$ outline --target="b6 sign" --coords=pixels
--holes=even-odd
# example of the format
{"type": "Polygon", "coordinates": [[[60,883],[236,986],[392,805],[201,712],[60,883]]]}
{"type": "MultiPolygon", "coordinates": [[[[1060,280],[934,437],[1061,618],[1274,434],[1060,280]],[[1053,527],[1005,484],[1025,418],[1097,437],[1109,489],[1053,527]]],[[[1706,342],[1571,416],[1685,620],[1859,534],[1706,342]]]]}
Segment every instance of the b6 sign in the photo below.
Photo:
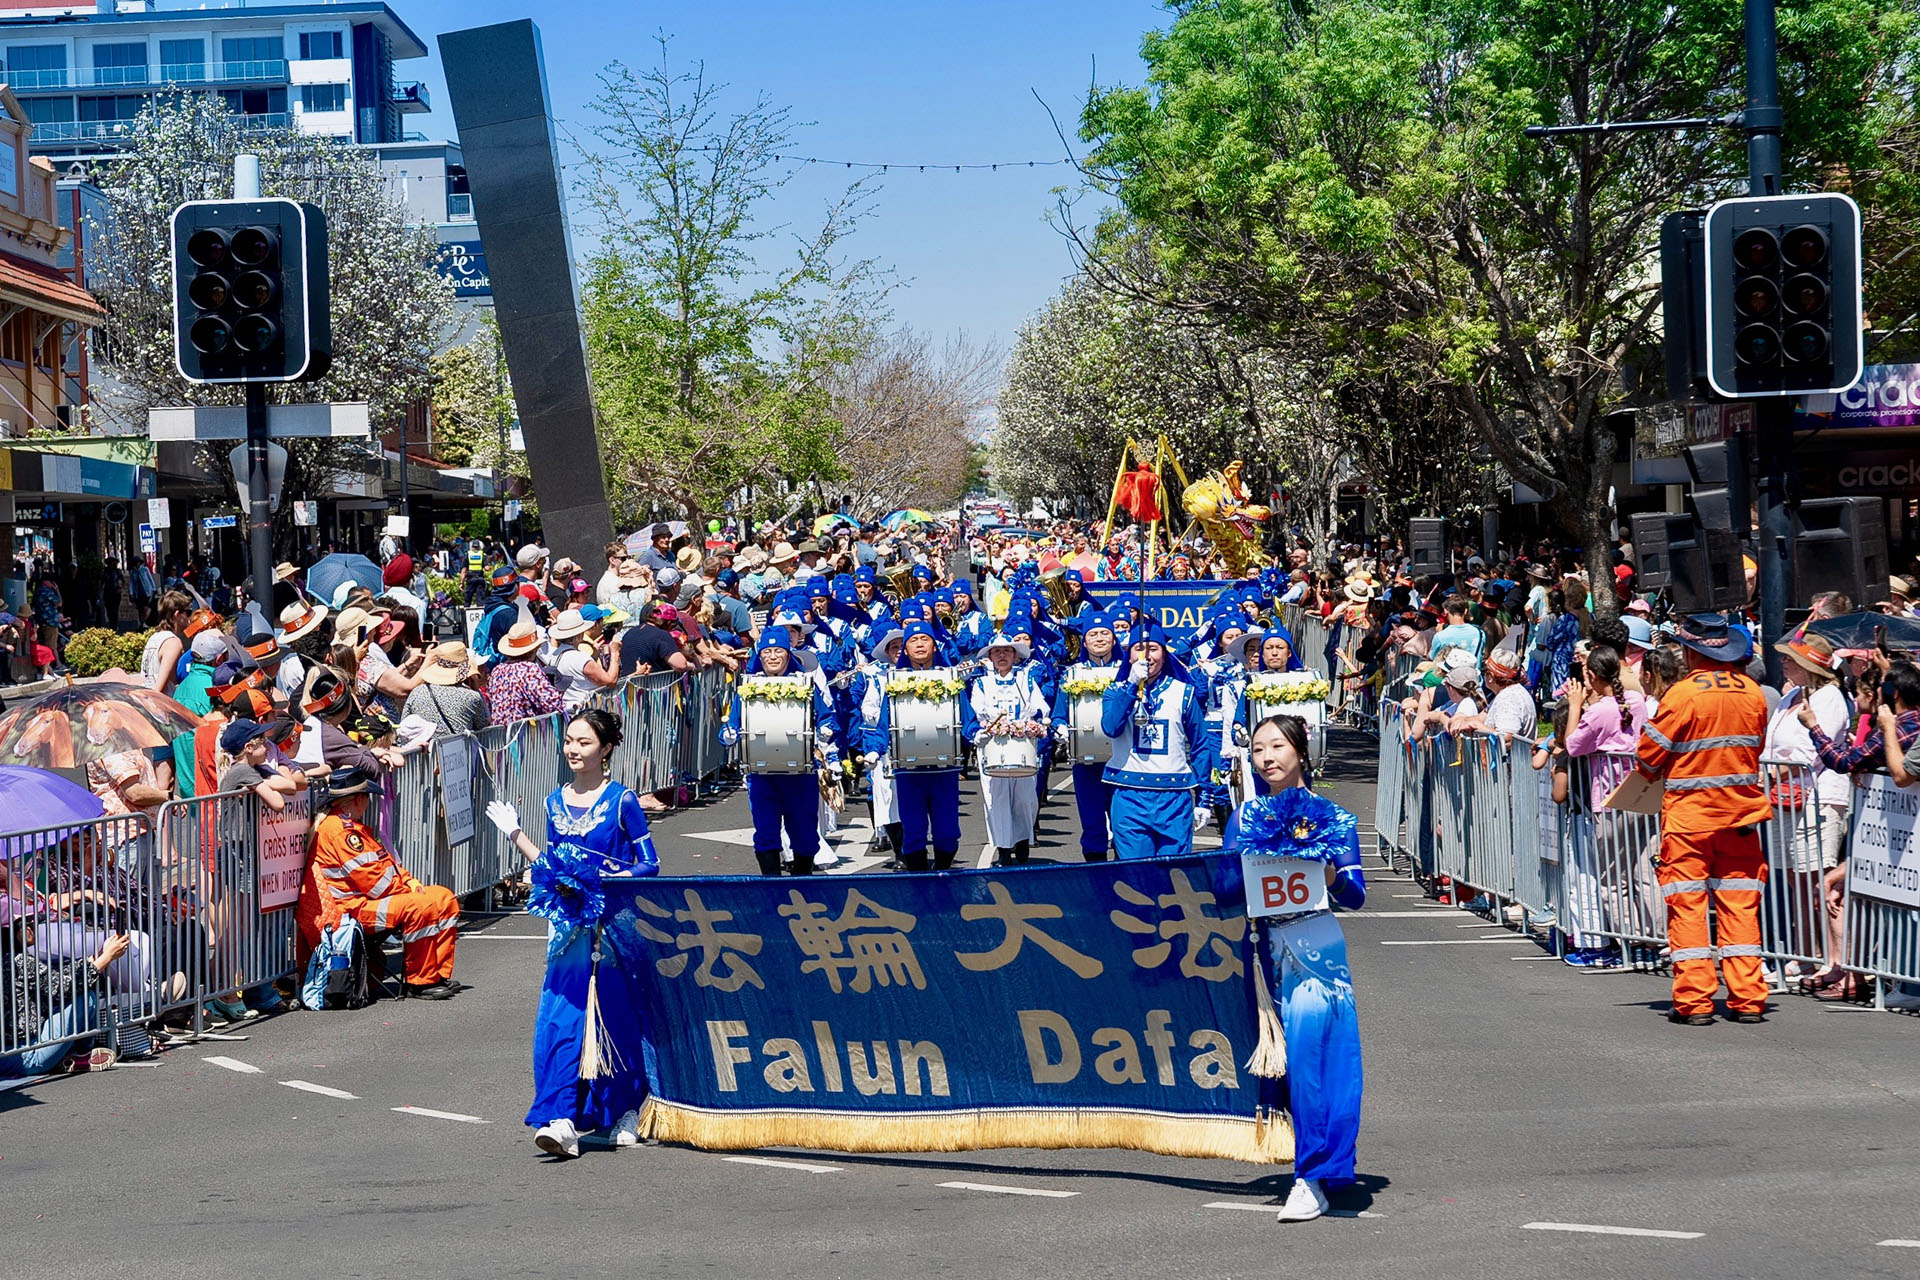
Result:
{"type": "Polygon", "coordinates": [[[1247,900],[1247,914],[1251,917],[1287,915],[1326,909],[1328,902],[1325,865],[1315,861],[1243,853],[1241,857],[1247,900]]]}

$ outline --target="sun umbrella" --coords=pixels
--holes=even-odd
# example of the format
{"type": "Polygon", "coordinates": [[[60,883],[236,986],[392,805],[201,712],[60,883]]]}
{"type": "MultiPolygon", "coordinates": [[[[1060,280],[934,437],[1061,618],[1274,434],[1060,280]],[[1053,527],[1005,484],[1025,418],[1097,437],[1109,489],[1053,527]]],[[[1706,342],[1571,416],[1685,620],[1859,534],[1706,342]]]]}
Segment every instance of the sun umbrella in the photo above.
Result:
{"type": "Polygon", "coordinates": [[[381,568],[371,560],[359,554],[334,553],[324,557],[307,570],[306,578],[308,592],[325,604],[332,605],[334,595],[343,582],[367,587],[377,595],[384,589],[381,568]]]}
{"type": "Polygon", "coordinates": [[[839,526],[844,526],[855,529],[859,527],[858,522],[841,513],[830,513],[816,518],[812,526],[812,533],[817,537],[822,535],[839,526]]]}
{"type": "Polygon", "coordinates": [[[115,683],[59,687],[0,716],[0,762],[56,770],[81,768],[88,762],[122,751],[162,746],[199,726],[201,719],[174,700],[147,688],[115,683]]]}
{"type": "Polygon", "coordinates": [[[1889,646],[1897,649],[1920,650],[1920,618],[1863,611],[1811,622],[1806,629],[1829,640],[1836,649],[1868,649],[1874,647],[1876,634],[1884,627],[1889,646]]]}
{"type": "Polygon", "coordinates": [[[883,527],[896,531],[910,524],[933,524],[938,523],[931,514],[919,509],[901,509],[888,514],[879,522],[883,527]]]}
{"type": "Polygon", "coordinates": [[[104,803],[88,789],[57,774],[40,769],[18,766],[0,766],[0,861],[10,860],[58,841],[72,828],[58,829],[67,822],[77,823],[103,815],[104,803]],[[16,832],[36,832],[28,836],[16,836],[16,832]]]}

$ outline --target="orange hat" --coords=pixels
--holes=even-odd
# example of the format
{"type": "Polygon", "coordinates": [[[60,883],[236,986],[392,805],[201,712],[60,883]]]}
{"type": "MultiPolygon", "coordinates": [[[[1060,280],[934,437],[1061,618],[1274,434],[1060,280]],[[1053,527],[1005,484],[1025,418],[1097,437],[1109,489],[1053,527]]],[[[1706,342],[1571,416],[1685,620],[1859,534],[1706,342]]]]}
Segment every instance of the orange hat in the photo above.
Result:
{"type": "Polygon", "coordinates": [[[220,616],[209,608],[201,608],[190,615],[185,632],[185,638],[190,641],[199,633],[209,630],[217,630],[221,624],[220,616]]]}

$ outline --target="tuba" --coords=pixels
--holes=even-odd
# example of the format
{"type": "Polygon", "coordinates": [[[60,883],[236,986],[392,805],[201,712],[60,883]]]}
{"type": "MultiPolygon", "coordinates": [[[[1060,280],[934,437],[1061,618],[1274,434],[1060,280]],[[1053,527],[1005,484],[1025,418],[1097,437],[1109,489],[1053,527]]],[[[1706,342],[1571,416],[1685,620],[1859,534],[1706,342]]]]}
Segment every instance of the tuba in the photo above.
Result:
{"type": "Polygon", "coordinates": [[[889,586],[889,595],[896,605],[916,594],[915,582],[910,561],[894,564],[883,572],[889,586]]]}
{"type": "MultiPolygon", "coordinates": [[[[1065,581],[1066,566],[1059,565],[1040,576],[1040,582],[1048,601],[1051,613],[1065,624],[1074,616],[1075,607],[1065,581]]],[[[1081,636],[1071,626],[1062,628],[1066,637],[1069,661],[1078,661],[1081,647],[1081,636]]]]}

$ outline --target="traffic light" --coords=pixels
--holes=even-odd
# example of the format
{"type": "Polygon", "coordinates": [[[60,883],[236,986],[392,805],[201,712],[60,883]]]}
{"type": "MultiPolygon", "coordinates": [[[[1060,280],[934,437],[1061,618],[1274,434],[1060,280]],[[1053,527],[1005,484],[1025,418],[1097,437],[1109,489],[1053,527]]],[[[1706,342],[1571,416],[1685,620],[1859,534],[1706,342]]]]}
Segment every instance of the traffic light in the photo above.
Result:
{"type": "Polygon", "coordinates": [[[1717,203],[1706,214],[1705,239],[1707,379],[1714,393],[1731,399],[1845,391],[1859,380],[1863,369],[1860,211],[1852,199],[1842,194],[1821,194],[1744,198],[1717,203]]]}
{"type": "Polygon", "coordinates": [[[176,363],[184,377],[195,383],[228,383],[314,381],[326,374],[331,358],[326,220],[318,206],[286,199],[188,202],[175,210],[172,223],[176,363]]]}

